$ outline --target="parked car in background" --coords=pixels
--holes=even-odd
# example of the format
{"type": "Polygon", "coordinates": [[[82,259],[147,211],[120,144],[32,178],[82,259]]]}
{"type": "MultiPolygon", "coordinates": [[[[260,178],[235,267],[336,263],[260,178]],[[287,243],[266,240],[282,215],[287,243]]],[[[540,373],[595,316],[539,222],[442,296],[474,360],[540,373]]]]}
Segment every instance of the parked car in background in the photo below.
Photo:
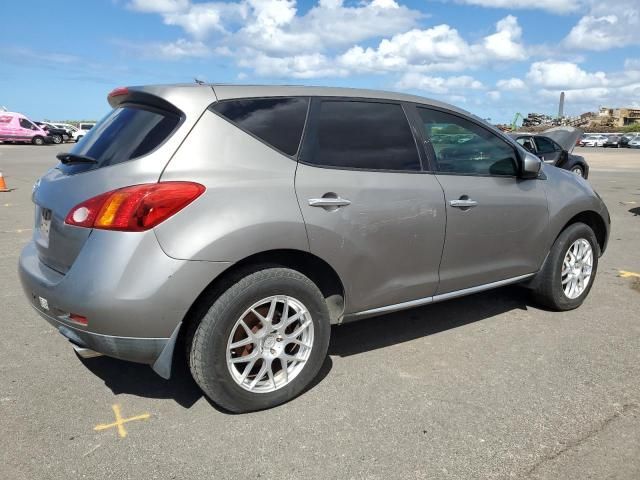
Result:
{"type": "Polygon", "coordinates": [[[95,125],[95,123],[87,123],[83,122],[78,124],[77,130],[73,135],[75,142],[77,142],[81,140],[95,125]]]}
{"type": "Polygon", "coordinates": [[[634,140],[636,140],[640,138],[640,133],[629,133],[622,136],[620,142],[620,147],[625,148],[629,148],[629,143],[634,140]]]}
{"type": "Polygon", "coordinates": [[[620,143],[622,136],[618,135],[610,135],[604,143],[603,146],[605,148],[620,148],[620,143]]]}
{"type": "Polygon", "coordinates": [[[587,147],[602,147],[607,140],[607,136],[603,135],[589,135],[580,142],[580,146],[587,147]]]}
{"type": "Polygon", "coordinates": [[[634,139],[630,140],[628,144],[628,148],[640,148],[640,136],[636,136],[634,139]]]}
{"type": "Polygon", "coordinates": [[[572,127],[556,127],[537,134],[529,134],[511,133],[510,135],[521,145],[530,152],[537,156],[546,163],[568,170],[581,177],[588,178],[589,170],[589,166],[584,157],[572,153],[576,145],[576,141],[582,137],[582,130],[572,127]]]}
{"type": "Polygon", "coordinates": [[[24,115],[19,113],[11,112],[0,112],[0,141],[8,143],[31,143],[35,145],[42,145],[46,143],[52,143],[52,139],[47,132],[33,122],[24,115]]]}
{"type": "Polygon", "coordinates": [[[58,154],[59,164],[45,173],[34,186],[35,222],[32,238],[20,254],[19,273],[27,300],[39,314],[74,345],[80,355],[102,354],[151,365],[162,377],[169,378],[173,364],[187,357],[193,377],[208,397],[228,411],[245,412],[272,407],[292,399],[311,386],[326,358],[332,326],[518,283],[530,289],[539,303],[561,312],[579,307],[589,294],[609,238],[610,220],[608,209],[589,183],[562,169],[551,167],[494,127],[457,107],[415,96],[367,90],[290,86],[165,86],[118,88],[108,96],[112,111],[71,152],[58,154]]]}
{"type": "Polygon", "coordinates": [[[69,140],[74,138],[73,136],[74,132],[78,131],[77,127],[73,125],[64,123],[55,123],[54,126],[58,128],[61,128],[67,131],[69,136],[69,140]]]}
{"type": "Polygon", "coordinates": [[[66,130],[52,126],[52,125],[46,122],[34,122],[42,129],[47,132],[51,139],[54,144],[62,144],[65,140],[69,138],[68,132],[66,130]]]}

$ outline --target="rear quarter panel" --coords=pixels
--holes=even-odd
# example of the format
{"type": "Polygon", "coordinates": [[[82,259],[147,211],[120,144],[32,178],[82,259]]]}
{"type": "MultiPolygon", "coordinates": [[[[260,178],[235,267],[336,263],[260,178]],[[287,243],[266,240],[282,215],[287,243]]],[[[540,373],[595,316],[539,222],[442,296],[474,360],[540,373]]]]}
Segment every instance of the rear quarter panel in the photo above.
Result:
{"type": "Polygon", "coordinates": [[[308,251],[309,247],[303,220],[294,190],[296,161],[281,154],[210,111],[206,111],[164,171],[161,181],[196,181],[208,188],[203,195],[185,209],[155,228],[160,245],[169,256],[180,259],[231,262],[236,262],[253,254],[275,249],[291,249],[308,251]]]}

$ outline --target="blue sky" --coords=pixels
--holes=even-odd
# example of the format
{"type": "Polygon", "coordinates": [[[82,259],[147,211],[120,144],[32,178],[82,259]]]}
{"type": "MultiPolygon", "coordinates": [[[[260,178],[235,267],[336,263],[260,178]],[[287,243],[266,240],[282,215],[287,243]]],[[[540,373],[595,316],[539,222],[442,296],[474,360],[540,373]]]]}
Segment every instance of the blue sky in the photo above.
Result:
{"type": "Polygon", "coordinates": [[[221,2],[200,2],[192,0],[64,0],[58,13],[51,10],[51,2],[35,0],[28,2],[4,2],[0,26],[0,104],[36,119],[96,119],[108,112],[107,93],[115,86],[156,83],[192,82],[195,76],[209,82],[240,83],[285,83],[348,86],[405,91],[450,102],[495,122],[510,122],[516,112],[556,113],[560,91],[567,91],[567,113],[574,115],[604,106],[640,106],[640,0],[617,0],[615,10],[598,0],[385,0],[343,1],[245,0],[221,2]]]}

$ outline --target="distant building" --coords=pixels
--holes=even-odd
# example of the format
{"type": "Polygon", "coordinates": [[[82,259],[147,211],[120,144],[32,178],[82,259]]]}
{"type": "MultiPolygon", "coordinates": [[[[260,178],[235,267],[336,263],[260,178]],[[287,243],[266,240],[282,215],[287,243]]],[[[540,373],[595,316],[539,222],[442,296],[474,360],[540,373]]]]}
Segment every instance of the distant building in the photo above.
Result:
{"type": "Polygon", "coordinates": [[[640,109],[626,108],[617,108],[601,107],[598,116],[599,124],[606,125],[618,128],[640,123],[640,109]]]}

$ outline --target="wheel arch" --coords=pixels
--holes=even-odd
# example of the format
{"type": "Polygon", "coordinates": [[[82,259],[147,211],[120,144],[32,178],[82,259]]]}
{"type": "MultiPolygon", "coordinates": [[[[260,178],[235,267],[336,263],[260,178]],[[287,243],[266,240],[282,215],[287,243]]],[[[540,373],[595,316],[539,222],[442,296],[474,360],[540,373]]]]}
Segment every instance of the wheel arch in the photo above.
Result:
{"type": "Polygon", "coordinates": [[[607,243],[607,230],[605,221],[600,214],[592,210],[586,210],[575,215],[563,226],[554,238],[554,243],[562,232],[571,225],[577,223],[583,223],[589,226],[594,232],[600,248],[600,254],[604,253],[607,243]]]}
{"type": "Polygon", "coordinates": [[[344,299],[345,291],[342,281],[334,268],[321,258],[309,252],[291,249],[271,250],[253,254],[235,263],[211,281],[198,296],[184,316],[177,343],[187,346],[201,318],[209,308],[212,302],[231,286],[245,276],[265,268],[274,267],[281,267],[293,269],[305,275],[318,286],[326,301],[332,324],[338,323],[342,317],[345,303],[344,299]]]}

